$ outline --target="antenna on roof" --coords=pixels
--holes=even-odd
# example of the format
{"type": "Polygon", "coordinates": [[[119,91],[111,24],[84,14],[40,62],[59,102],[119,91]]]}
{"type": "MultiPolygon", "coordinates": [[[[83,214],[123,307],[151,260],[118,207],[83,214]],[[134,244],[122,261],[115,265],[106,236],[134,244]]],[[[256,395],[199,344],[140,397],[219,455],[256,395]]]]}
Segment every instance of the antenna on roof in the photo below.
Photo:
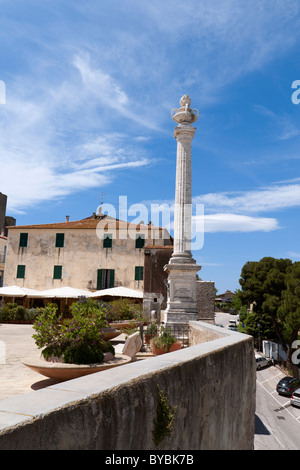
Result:
{"type": "Polygon", "coordinates": [[[100,204],[97,209],[97,214],[95,215],[99,216],[99,215],[103,216],[102,211],[102,207],[104,199],[104,194],[105,193],[101,192],[100,204]]]}

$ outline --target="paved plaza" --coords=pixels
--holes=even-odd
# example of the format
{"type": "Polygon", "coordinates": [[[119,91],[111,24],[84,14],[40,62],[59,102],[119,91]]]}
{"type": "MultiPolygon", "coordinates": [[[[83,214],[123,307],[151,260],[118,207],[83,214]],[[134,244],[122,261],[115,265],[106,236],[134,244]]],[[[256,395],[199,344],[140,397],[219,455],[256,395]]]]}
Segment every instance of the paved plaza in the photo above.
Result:
{"type": "Polygon", "coordinates": [[[40,357],[40,351],[35,344],[32,335],[34,332],[32,325],[0,324],[0,348],[1,352],[0,357],[0,400],[18,394],[28,393],[51,385],[55,383],[52,379],[46,378],[30,369],[23,364],[23,361],[28,358],[35,359],[40,357]]]}

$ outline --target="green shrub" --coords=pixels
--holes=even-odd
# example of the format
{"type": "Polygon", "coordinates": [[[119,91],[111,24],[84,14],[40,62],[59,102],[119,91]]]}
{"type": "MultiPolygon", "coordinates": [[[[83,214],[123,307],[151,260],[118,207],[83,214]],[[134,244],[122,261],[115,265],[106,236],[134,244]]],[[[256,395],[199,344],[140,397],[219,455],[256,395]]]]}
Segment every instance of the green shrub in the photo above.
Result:
{"type": "Polygon", "coordinates": [[[118,321],[130,320],[135,319],[140,319],[142,316],[142,308],[141,304],[137,303],[131,299],[121,299],[123,298],[112,301],[106,304],[107,308],[107,318],[109,322],[118,321]]]}
{"type": "Polygon", "coordinates": [[[0,320],[3,322],[9,322],[13,323],[17,321],[22,320],[24,319],[25,311],[26,309],[22,306],[15,303],[8,303],[1,308],[0,316],[0,320]]]}
{"type": "Polygon", "coordinates": [[[24,320],[30,322],[34,322],[34,321],[39,314],[40,312],[40,308],[32,308],[28,309],[25,309],[24,316],[24,320]]]}
{"type": "Polygon", "coordinates": [[[105,308],[92,299],[75,302],[71,307],[72,318],[64,319],[57,312],[57,306],[54,304],[49,304],[44,308],[38,316],[33,327],[36,332],[33,336],[38,347],[45,348],[42,353],[47,360],[51,355],[62,356],[63,362],[68,363],[85,364],[99,362],[103,362],[103,353],[108,351],[114,353],[114,349],[109,342],[104,341],[102,330],[108,325],[106,317],[106,312],[105,308]]]}

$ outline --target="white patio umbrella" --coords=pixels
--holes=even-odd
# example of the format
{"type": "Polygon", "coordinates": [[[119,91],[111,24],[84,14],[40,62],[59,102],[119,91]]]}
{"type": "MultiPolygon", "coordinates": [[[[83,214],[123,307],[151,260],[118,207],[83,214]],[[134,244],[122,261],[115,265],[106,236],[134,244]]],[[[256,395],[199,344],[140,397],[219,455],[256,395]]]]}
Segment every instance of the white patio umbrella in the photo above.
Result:
{"type": "Polygon", "coordinates": [[[82,296],[86,297],[90,297],[91,295],[90,291],[85,290],[66,286],[67,287],[62,287],[41,291],[34,297],[51,298],[77,298],[82,296]]]}
{"type": "Polygon", "coordinates": [[[122,286],[119,287],[111,288],[96,291],[91,294],[90,293],[90,297],[102,297],[106,296],[119,297],[138,298],[142,299],[143,297],[143,292],[141,291],[136,290],[127,288],[122,286]]]}
{"type": "Polygon", "coordinates": [[[17,286],[6,286],[0,288],[0,296],[19,297],[31,296],[32,295],[38,294],[38,291],[31,289],[21,287],[17,286]]]}

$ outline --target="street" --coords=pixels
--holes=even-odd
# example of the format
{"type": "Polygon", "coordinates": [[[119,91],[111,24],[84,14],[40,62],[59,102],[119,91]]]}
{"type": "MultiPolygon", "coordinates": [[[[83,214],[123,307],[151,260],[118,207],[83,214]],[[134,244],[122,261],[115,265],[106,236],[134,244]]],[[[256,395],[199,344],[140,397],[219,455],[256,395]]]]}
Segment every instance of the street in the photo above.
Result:
{"type": "MultiPolygon", "coordinates": [[[[276,386],[280,379],[286,375],[276,366],[269,366],[257,372],[256,393],[255,433],[254,446],[254,450],[300,450],[300,409],[290,405],[290,398],[285,396],[280,396],[276,391],[276,386]]],[[[236,315],[232,315],[225,313],[217,312],[215,316],[216,324],[222,325],[226,329],[230,320],[238,319],[236,315]]]]}
{"type": "Polygon", "coordinates": [[[255,421],[255,439],[254,450],[300,450],[300,409],[290,405],[290,398],[285,396],[278,395],[276,391],[276,384],[285,374],[276,367],[272,366],[263,369],[257,372],[256,410],[255,421]]]}

